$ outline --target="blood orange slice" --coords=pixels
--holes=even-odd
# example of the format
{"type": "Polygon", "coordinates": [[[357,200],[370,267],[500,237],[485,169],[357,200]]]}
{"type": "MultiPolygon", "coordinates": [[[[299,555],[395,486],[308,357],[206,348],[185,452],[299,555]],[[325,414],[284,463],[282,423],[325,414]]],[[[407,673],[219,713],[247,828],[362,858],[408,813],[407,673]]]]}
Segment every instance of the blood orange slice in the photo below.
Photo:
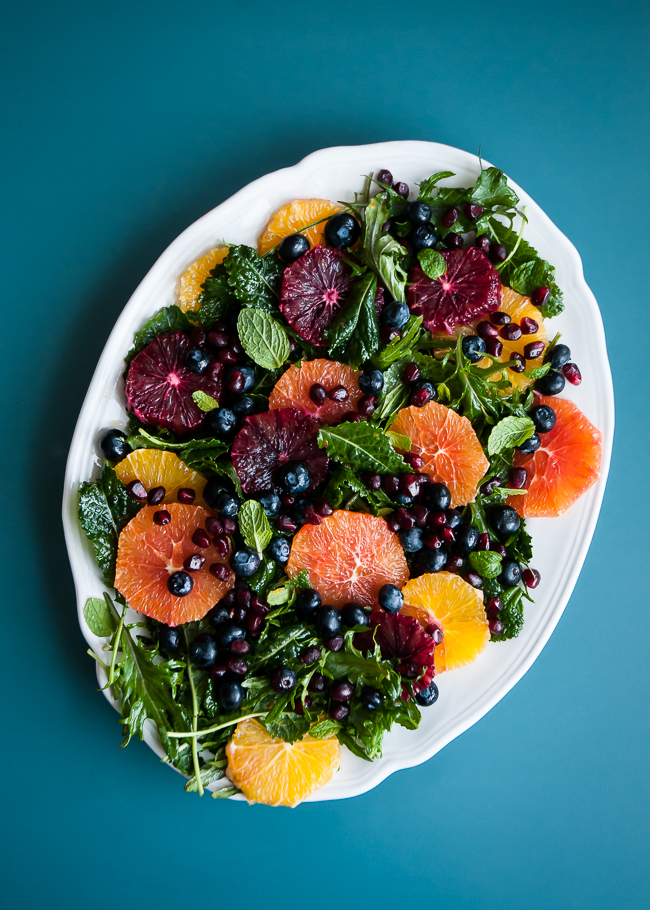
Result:
{"type": "Polygon", "coordinates": [[[452,506],[467,504],[475,499],[478,484],[489,468],[489,464],[470,421],[449,408],[435,402],[430,402],[423,407],[410,406],[400,411],[390,430],[408,436],[412,442],[412,451],[424,459],[424,470],[434,481],[443,483],[450,489],[452,506]]]}
{"type": "Polygon", "coordinates": [[[406,560],[397,535],[390,531],[384,519],[366,514],[340,510],[325,518],[320,525],[305,524],[294,537],[286,572],[290,577],[304,569],[308,572],[311,584],[320,594],[324,602],[339,607],[350,601],[370,606],[376,604],[379,590],[387,582],[401,587],[409,576],[406,560]]]}
{"type": "Polygon", "coordinates": [[[602,436],[575,404],[567,400],[553,397],[540,397],[535,403],[548,405],[554,409],[556,414],[556,424],[550,432],[541,434],[541,447],[530,456],[515,451],[514,466],[526,468],[527,476],[525,487],[528,491],[525,496],[513,496],[508,499],[508,504],[514,507],[523,517],[547,517],[558,516],[569,508],[594,484],[600,473],[602,436]]]}
{"type": "Polygon", "coordinates": [[[191,469],[173,453],[154,449],[139,449],[132,452],[115,466],[115,471],[121,482],[125,485],[137,479],[141,481],[147,491],[160,486],[165,487],[165,496],[162,502],[167,503],[176,502],[179,488],[192,489],[196,493],[195,505],[204,505],[202,494],[207,482],[206,478],[191,469]]]}
{"type": "Polygon", "coordinates": [[[375,641],[379,646],[383,659],[396,659],[401,661],[396,668],[401,675],[414,680],[413,687],[416,693],[429,686],[435,675],[436,670],[434,658],[434,639],[424,631],[416,619],[403,613],[388,614],[379,610],[374,612],[370,618],[370,630],[356,635],[353,641],[356,647],[365,652],[374,651],[375,641]]]}
{"type": "Polygon", "coordinates": [[[227,247],[220,247],[212,250],[192,264],[183,275],[180,282],[179,300],[180,308],[185,312],[198,309],[200,305],[198,299],[202,291],[202,286],[215,266],[223,262],[229,251],[227,247]]]}
{"type": "Polygon", "coordinates": [[[315,345],[323,345],[325,340],[324,331],[332,322],[336,313],[343,305],[349,291],[352,275],[351,270],[343,260],[342,250],[317,247],[306,253],[284,271],[280,305],[280,309],[290,325],[301,337],[315,345]]]}
{"type": "Polygon", "coordinates": [[[324,359],[317,359],[312,361],[303,361],[293,365],[281,376],[271,393],[269,403],[271,409],[287,407],[300,408],[315,415],[326,424],[337,424],[348,411],[355,411],[359,400],[363,394],[358,385],[359,372],[344,364],[324,359]],[[328,392],[339,385],[345,388],[349,397],[344,401],[335,401],[328,399],[320,406],[314,403],[309,394],[310,388],[315,384],[321,384],[328,392]]]}
{"type": "Polygon", "coordinates": [[[323,244],[326,222],[321,220],[337,213],[342,210],[342,206],[324,199],[312,198],[292,201],[281,208],[272,216],[265,230],[259,239],[259,251],[262,255],[277,246],[283,238],[303,230],[308,225],[320,221],[322,222],[304,232],[312,247],[323,244]]]}
{"type": "Polygon", "coordinates": [[[199,506],[170,503],[164,507],[171,515],[171,522],[162,526],[156,524],[152,518],[160,506],[144,506],[119,535],[115,586],[133,609],[170,626],[201,619],[234,584],[234,575],[226,582],[220,581],[209,572],[209,565],[228,562],[220,557],[212,544],[203,549],[190,540],[197,528],[204,528],[209,513],[199,506]],[[201,570],[188,573],[192,581],[192,590],[185,596],[173,595],[167,587],[170,574],[183,570],[184,559],[196,553],[206,558],[201,570]]]}

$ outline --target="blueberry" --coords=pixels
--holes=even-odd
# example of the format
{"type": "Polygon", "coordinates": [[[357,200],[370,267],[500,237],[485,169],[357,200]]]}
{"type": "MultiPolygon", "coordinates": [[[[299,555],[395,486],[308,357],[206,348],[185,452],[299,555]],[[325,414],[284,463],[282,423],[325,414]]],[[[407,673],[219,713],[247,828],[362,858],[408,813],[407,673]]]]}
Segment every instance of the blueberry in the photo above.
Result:
{"type": "Polygon", "coordinates": [[[398,535],[400,543],[405,552],[411,553],[418,552],[423,547],[422,534],[422,530],[418,528],[416,528],[409,530],[402,530],[398,532],[398,535]]]}
{"type": "Polygon", "coordinates": [[[308,589],[300,592],[297,596],[295,602],[295,608],[299,615],[305,618],[312,616],[322,605],[322,599],[319,593],[313,589],[308,589]]]}
{"type": "Polygon", "coordinates": [[[212,666],[216,662],[217,654],[217,645],[215,640],[211,635],[204,633],[194,638],[189,647],[189,655],[191,663],[195,666],[205,668],[212,666]]]}
{"type": "Polygon", "coordinates": [[[420,224],[413,229],[410,236],[411,241],[414,252],[418,252],[425,249],[430,249],[436,246],[437,238],[432,224],[420,224]]]}
{"type": "Polygon", "coordinates": [[[369,619],[367,614],[361,605],[356,603],[346,603],[341,610],[341,616],[344,624],[349,627],[353,627],[358,625],[365,626],[369,625],[369,619]]]}
{"type": "Polygon", "coordinates": [[[496,580],[504,587],[508,588],[519,584],[521,580],[521,568],[518,562],[509,558],[503,558],[501,565],[501,572],[496,580]]]}
{"type": "Polygon", "coordinates": [[[203,497],[208,506],[212,509],[216,509],[219,498],[221,494],[230,490],[230,488],[227,481],[220,477],[214,477],[208,481],[203,492],[203,497]]]}
{"type": "Polygon", "coordinates": [[[245,639],[245,632],[244,628],[230,620],[219,625],[215,631],[215,637],[218,647],[226,650],[232,642],[237,639],[245,639]]]}
{"type": "Polygon", "coordinates": [[[261,494],[258,498],[258,500],[262,506],[267,517],[275,517],[279,514],[281,507],[281,502],[277,493],[272,489],[261,494]]]}
{"type": "Polygon", "coordinates": [[[434,682],[431,682],[429,686],[416,694],[415,699],[418,705],[425,707],[433,705],[437,700],[439,694],[437,686],[434,682]]]}
{"type": "Polygon", "coordinates": [[[206,415],[203,424],[203,428],[210,434],[220,439],[227,439],[234,433],[237,423],[237,417],[232,409],[226,408],[215,408],[206,415]]]}
{"type": "Polygon", "coordinates": [[[399,490],[393,497],[394,502],[400,505],[405,507],[409,506],[413,504],[413,498],[407,494],[399,490]]]}
{"type": "Polygon", "coordinates": [[[310,249],[310,245],[309,241],[305,235],[300,233],[296,233],[287,236],[283,239],[278,248],[278,255],[283,262],[290,265],[303,255],[310,249]]]}
{"type": "Polygon", "coordinates": [[[456,546],[460,552],[466,555],[475,550],[479,539],[479,531],[475,526],[468,524],[461,524],[456,530],[456,546]]]}
{"type": "Polygon", "coordinates": [[[384,386],[384,375],[379,369],[367,368],[360,375],[358,381],[359,388],[367,395],[376,395],[381,392],[384,386]]]}
{"type": "Polygon", "coordinates": [[[153,640],[158,642],[160,653],[173,654],[177,652],[181,644],[181,630],[177,627],[172,627],[162,624],[154,629],[152,633],[153,640]]]}
{"type": "Polygon", "coordinates": [[[101,437],[99,441],[99,447],[102,454],[106,459],[112,462],[120,462],[131,450],[126,441],[127,438],[125,433],[117,429],[108,429],[101,437]]]}
{"type": "Polygon", "coordinates": [[[283,537],[277,537],[272,539],[268,547],[268,554],[271,559],[278,563],[283,564],[287,563],[291,552],[291,547],[288,540],[283,537]]]}
{"type": "Polygon", "coordinates": [[[447,565],[448,554],[443,548],[433,549],[428,547],[424,547],[419,553],[417,559],[417,563],[419,568],[422,573],[433,573],[442,570],[447,565]]]}
{"type": "Polygon", "coordinates": [[[451,499],[451,494],[447,486],[441,483],[435,482],[425,486],[421,495],[421,503],[433,511],[445,511],[450,507],[451,499]]]}
{"type": "Polygon", "coordinates": [[[391,301],[384,306],[381,313],[380,320],[382,325],[400,329],[406,324],[410,316],[410,312],[408,304],[396,301],[391,301]]]}
{"type": "Polygon", "coordinates": [[[234,573],[239,577],[250,577],[259,569],[260,563],[260,558],[257,552],[246,546],[245,546],[234,552],[231,558],[231,567],[234,573]]]}
{"type": "Polygon", "coordinates": [[[460,512],[456,509],[450,509],[446,511],[446,525],[454,531],[462,522],[462,517],[460,512]]]}
{"type": "Polygon", "coordinates": [[[381,708],[384,701],[384,697],[381,692],[371,687],[366,686],[362,689],[361,696],[361,701],[364,708],[373,711],[379,710],[381,708]]]}
{"type": "Polygon", "coordinates": [[[279,485],[289,494],[296,494],[304,492],[309,488],[311,480],[307,467],[300,462],[291,462],[284,465],[277,471],[276,478],[279,485]]]}
{"type": "Polygon", "coordinates": [[[338,248],[344,248],[354,245],[360,236],[360,226],[358,221],[350,214],[346,212],[342,212],[329,219],[325,227],[325,238],[328,246],[338,248]]]}
{"type": "Polygon", "coordinates": [[[297,680],[296,674],[288,666],[282,666],[271,672],[269,679],[271,687],[274,691],[281,693],[290,692],[295,688],[297,680]]]}
{"type": "Polygon", "coordinates": [[[463,337],[462,344],[462,351],[466,358],[472,363],[476,363],[482,359],[482,357],[486,350],[485,340],[476,335],[467,335],[463,337]]]}
{"type": "Polygon", "coordinates": [[[226,375],[226,385],[231,392],[239,394],[251,391],[255,385],[255,372],[253,368],[249,366],[245,366],[235,365],[229,369],[226,375]]]}
{"type": "Polygon", "coordinates": [[[536,380],[535,385],[535,390],[546,396],[552,396],[562,392],[565,386],[565,378],[563,374],[552,369],[545,375],[536,380]]]}
{"type": "Polygon", "coordinates": [[[244,394],[240,394],[236,395],[233,395],[231,401],[231,410],[236,416],[243,417],[249,416],[255,413],[256,409],[256,404],[253,398],[244,394]]]}
{"type": "Polygon", "coordinates": [[[515,509],[509,506],[503,505],[492,507],[488,512],[487,516],[489,524],[500,539],[505,540],[519,530],[521,521],[519,516],[515,509]]]}
{"type": "Polygon", "coordinates": [[[519,446],[516,448],[523,454],[532,454],[541,446],[541,440],[538,434],[536,432],[519,446]]]}
{"type": "Polygon", "coordinates": [[[380,607],[389,613],[396,613],[401,609],[404,603],[404,596],[401,591],[396,585],[388,583],[381,587],[378,594],[378,600],[380,607]]]}
{"type": "Polygon", "coordinates": [[[181,570],[170,574],[167,583],[168,590],[173,596],[183,597],[188,595],[193,590],[193,581],[190,575],[186,572],[181,570]]]}
{"type": "Polygon", "coordinates": [[[203,349],[196,347],[190,349],[185,356],[185,364],[193,372],[201,374],[206,370],[210,362],[210,357],[203,349]]]}
{"type": "Polygon", "coordinates": [[[422,201],[415,201],[410,203],[407,209],[407,216],[409,221],[415,225],[423,225],[430,222],[432,214],[430,206],[426,203],[422,201]]]}
{"type": "Polygon", "coordinates": [[[229,712],[237,710],[241,705],[245,696],[245,690],[237,681],[227,680],[220,684],[217,694],[217,698],[219,705],[223,711],[229,712]]]}
{"type": "Polygon", "coordinates": [[[209,611],[208,617],[212,624],[216,626],[230,621],[230,612],[227,606],[218,603],[218,604],[209,611]]]}
{"type": "Polygon", "coordinates": [[[225,492],[220,493],[217,499],[217,508],[224,517],[233,518],[239,513],[239,501],[236,496],[226,491],[225,492]]]}
{"type": "Polygon", "coordinates": [[[551,431],[554,427],[556,423],[556,414],[552,407],[545,405],[540,405],[531,409],[529,415],[533,422],[538,433],[546,433],[551,431]]]}
{"type": "Polygon", "coordinates": [[[328,639],[332,638],[339,633],[342,625],[341,615],[339,610],[333,607],[326,605],[322,605],[317,611],[315,617],[315,625],[318,632],[323,638],[328,639]]]}
{"type": "Polygon", "coordinates": [[[571,350],[567,345],[561,344],[556,344],[545,358],[545,362],[549,362],[554,370],[558,371],[567,363],[571,360],[571,350]]]}
{"type": "Polygon", "coordinates": [[[300,527],[307,522],[306,515],[307,510],[311,505],[313,508],[313,501],[307,498],[299,499],[289,510],[290,518],[300,527]]]}

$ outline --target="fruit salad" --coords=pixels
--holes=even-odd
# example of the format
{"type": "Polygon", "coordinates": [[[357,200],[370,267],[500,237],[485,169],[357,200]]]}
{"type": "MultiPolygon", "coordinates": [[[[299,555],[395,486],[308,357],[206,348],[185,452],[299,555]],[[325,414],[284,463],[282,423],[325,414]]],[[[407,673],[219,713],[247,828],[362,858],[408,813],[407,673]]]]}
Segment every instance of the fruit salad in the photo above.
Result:
{"type": "Polygon", "coordinates": [[[455,185],[449,172],[433,174],[413,190],[386,170],[369,176],[351,201],[295,199],[275,213],[259,238],[259,248],[224,242],[190,265],[180,279],[177,305],[162,308],[142,326],[124,360],[124,424],[104,428],[97,443],[103,460],[99,472],[79,489],[79,519],[107,587],[103,596],[88,599],[84,612],[88,628],[106,644],[94,656],[121,711],[125,742],[154,726],[167,762],[186,777],[186,790],[223,798],[240,792],[250,802],[294,806],[332,779],[348,752],[371,761],[381,758],[383,737],[396,724],[414,730],[439,699],[436,677],[474,662],[484,650],[518,637],[540,581],[525,520],[563,514],[594,484],[600,470],[601,434],[562,392],[582,379],[569,347],[547,325],[564,306],[553,268],[524,240],[526,213],[501,170],[489,166],[469,189],[455,185]]]}

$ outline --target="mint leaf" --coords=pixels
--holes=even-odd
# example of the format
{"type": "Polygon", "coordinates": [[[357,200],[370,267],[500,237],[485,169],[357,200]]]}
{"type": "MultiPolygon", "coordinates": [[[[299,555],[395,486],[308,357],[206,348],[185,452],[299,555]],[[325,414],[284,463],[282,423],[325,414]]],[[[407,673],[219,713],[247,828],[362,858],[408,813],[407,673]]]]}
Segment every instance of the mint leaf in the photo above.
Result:
{"type": "Polygon", "coordinates": [[[525,371],[524,375],[534,380],[541,378],[549,372],[551,368],[551,364],[549,362],[538,367],[535,367],[529,370],[525,371]]]}
{"type": "Polygon", "coordinates": [[[503,419],[494,426],[488,439],[487,447],[488,455],[492,456],[520,445],[535,433],[535,425],[529,417],[517,417],[511,416],[503,419]]]}
{"type": "Polygon", "coordinates": [[[111,612],[105,600],[100,598],[88,598],[84,607],[84,617],[87,624],[91,631],[98,637],[108,637],[115,632],[117,625],[111,612]]]}
{"type": "Polygon", "coordinates": [[[240,531],[247,545],[261,554],[272,538],[273,534],[267,517],[261,504],[255,500],[246,500],[241,507],[238,517],[240,531]]]}
{"type": "Polygon", "coordinates": [[[386,430],[386,434],[392,446],[396,449],[400,449],[409,452],[412,447],[412,440],[407,436],[390,430],[386,430]]]}
{"type": "Polygon", "coordinates": [[[203,411],[207,413],[219,407],[217,400],[203,391],[198,390],[192,393],[192,398],[196,405],[203,411]]]}
{"type": "Polygon", "coordinates": [[[379,328],[374,301],[377,284],[376,276],[371,272],[367,272],[351,288],[347,301],[325,333],[329,346],[329,356],[357,367],[375,353],[379,345],[379,328]]]}
{"type": "Polygon", "coordinates": [[[383,370],[397,360],[401,359],[413,350],[421,334],[422,317],[417,317],[411,316],[405,326],[401,338],[397,338],[392,341],[380,352],[375,355],[372,359],[374,365],[383,370]]]}
{"type": "Polygon", "coordinates": [[[129,497],[113,469],[105,465],[99,478],[94,482],[83,482],[79,489],[78,512],[79,521],[93,549],[96,561],[104,576],[104,580],[111,585],[114,580],[118,533],[124,525],[140,509],[140,504],[129,497]]]}
{"type": "Polygon", "coordinates": [[[406,264],[407,257],[403,246],[382,229],[389,216],[388,194],[383,192],[376,195],[370,202],[364,212],[364,225],[363,258],[382,280],[395,300],[404,302],[407,277],[406,264]]]}
{"type": "Polygon", "coordinates": [[[161,335],[169,332],[188,331],[192,328],[192,323],[187,316],[179,307],[175,305],[161,309],[145,323],[135,335],[132,349],[124,359],[127,367],[134,357],[139,353],[152,341],[161,335]]]}
{"type": "Polygon", "coordinates": [[[228,276],[228,282],[234,296],[245,306],[267,311],[277,310],[283,268],[277,257],[271,255],[264,257],[258,255],[254,249],[246,245],[230,246],[230,251],[223,264],[228,276]]]}
{"type": "Polygon", "coordinates": [[[191,314],[192,320],[204,325],[208,325],[215,321],[223,318],[237,303],[229,283],[228,271],[221,262],[211,271],[202,286],[202,292],[199,297],[200,308],[191,314]]]}
{"type": "Polygon", "coordinates": [[[559,287],[553,281],[549,286],[551,292],[547,301],[540,309],[542,316],[547,319],[560,314],[564,309],[563,294],[559,287]]]}
{"type": "Polygon", "coordinates": [[[317,438],[319,447],[326,448],[329,457],[349,465],[360,471],[369,471],[382,474],[391,473],[405,473],[409,470],[401,455],[395,452],[386,433],[377,427],[364,422],[346,423],[320,430],[317,438]]]}
{"type": "Polygon", "coordinates": [[[261,723],[272,737],[282,740],[288,743],[293,743],[301,739],[309,731],[310,721],[308,717],[299,715],[290,708],[288,712],[283,712],[278,716],[270,721],[263,717],[259,719],[261,723]]]}
{"type": "Polygon", "coordinates": [[[255,363],[267,370],[278,369],[285,363],[290,353],[290,347],[287,334],[282,325],[267,312],[257,309],[244,309],[240,312],[237,322],[237,328],[240,340],[246,352],[255,363]]]}
{"type": "Polygon", "coordinates": [[[445,274],[447,267],[444,257],[438,252],[432,249],[422,249],[418,254],[418,259],[422,270],[426,276],[433,280],[438,278],[445,274]]]}
{"type": "Polygon", "coordinates": [[[469,554],[469,561],[475,571],[485,578],[495,578],[500,574],[502,558],[498,553],[489,551],[474,551],[469,554]]]}
{"type": "Polygon", "coordinates": [[[325,719],[315,724],[310,728],[309,732],[313,739],[324,739],[336,734],[343,728],[340,723],[331,719],[325,719]]]}

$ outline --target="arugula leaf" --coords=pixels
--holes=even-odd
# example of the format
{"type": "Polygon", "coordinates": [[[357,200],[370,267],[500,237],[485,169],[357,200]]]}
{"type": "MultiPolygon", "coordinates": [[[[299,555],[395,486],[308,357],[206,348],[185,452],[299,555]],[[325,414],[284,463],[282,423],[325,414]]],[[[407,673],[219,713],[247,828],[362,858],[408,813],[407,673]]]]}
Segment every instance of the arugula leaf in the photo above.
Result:
{"type": "Polygon", "coordinates": [[[454,172],[442,171],[434,174],[423,181],[419,186],[419,190],[418,199],[424,201],[430,202],[434,198],[433,194],[438,190],[437,184],[443,179],[455,176],[454,172]]]}
{"type": "Polygon", "coordinates": [[[381,490],[375,492],[370,490],[359,478],[355,472],[343,466],[339,465],[332,474],[323,493],[324,497],[334,509],[344,506],[346,510],[355,511],[354,505],[359,496],[375,515],[390,506],[390,501],[386,494],[381,490]]]}
{"type": "Polygon", "coordinates": [[[245,306],[270,312],[277,310],[283,267],[277,257],[272,255],[261,257],[251,246],[238,245],[230,247],[230,252],[223,264],[228,276],[228,282],[234,296],[245,306]]]}
{"type": "Polygon", "coordinates": [[[239,788],[233,785],[230,785],[215,789],[211,794],[213,799],[227,799],[241,792],[239,788]]]}
{"type": "Polygon", "coordinates": [[[361,471],[370,471],[381,474],[392,473],[406,473],[409,469],[402,456],[395,452],[386,433],[377,427],[364,422],[346,423],[320,430],[317,437],[318,445],[322,448],[326,448],[329,457],[352,466],[361,471]]]}
{"type": "Polygon", "coordinates": [[[438,252],[432,249],[422,249],[417,255],[422,270],[427,277],[434,280],[444,275],[447,269],[446,263],[444,257],[438,252]]]}
{"type": "Polygon", "coordinates": [[[280,662],[297,656],[305,646],[307,641],[314,638],[314,630],[302,622],[280,628],[275,632],[271,632],[257,647],[251,663],[254,669],[266,663],[272,659],[276,659],[280,662]]]}
{"type": "Polygon", "coordinates": [[[375,353],[379,345],[379,326],[375,306],[375,296],[377,285],[377,277],[371,272],[367,272],[352,286],[347,301],[325,333],[329,346],[329,356],[349,364],[356,368],[375,353]]]}
{"type": "Polygon", "coordinates": [[[482,170],[480,175],[474,186],[470,191],[469,197],[471,201],[487,207],[501,206],[516,207],[519,202],[519,196],[508,186],[507,179],[502,171],[494,167],[489,167],[482,170]]]}
{"type": "Polygon", "coordinates": [[[257,551],[260,555],[272,538],[273,534],[267,517],[261,504],[255,500],[246,500],[241,507],[238,517],[240,531],[247,546],[257,551]]]}
{"type": "Polygon", "coordinates": [[[149,319],[135,335],[132,348],[125,358],[125,362],[127,366],[131,363],[132,359],[139,353],[152,341],[161,335],[169,332],[188,331],[192,329],[192,323],[186,315],[178,306],[175,305],[161,309],[149,319]]]}
{"type": "Polygon", "coordinates": [[[327,652],[324,668],[326,673],[335,679],[346,678],[356,685],[369,685],[379,689],[393,699],[399,698],[402,690],[402,681],[400,676],[387,660],[382,660],[379,647],[376,643],[374,652],[365,655],[353,645],[353,633],[348,632],[345,637],[345,643],[344,648],[337,652],[327,652]]]}
{"type": "Polygon", "coordinates": [[[528,370],[523,374],[530,378],[535,380],[540,378],[547,374],[552,367],[550,362],[537,367],[528,370]]]}
{"type": "Polygon", "coordinates": [[[412,351],[413,351],[421,334],[422,317],[417,317],[411,316],[405,326],[401,338],[397,338],[392,341],[381,351],[375,355],[372,359],[373,364],[380,369],[383,370],[412,351]]]}
{"type": "Polygon", "coordinates": [[[391,423],[398,411],[407,405],[410,397],[411,391],[407,385],[402,381],[403,363],[393,363],[384,373],[384,386],[377,400],[377,407],[373,415],[373,421],[391,423]]]}
{"type": "Polygon", "coordinates": [[[79,489],[78,512],[79,521],[93,549],[96,560],[107,584],[112,584],[114,580],[118,534],[123,526],[140,509],[140,504],[129,497],[113,469],[105,464],[99,477],[95,482],[83,482],[79,489]]]}
{"type": "Polygon", "coordinates": [[[386,434],[391,444],[394,448],[409,452],[412,447],[412,440],[408,436],[389,430],[385,430],[386,434]]]}
{"type": "Polygon", "coordinates": [[[248,584],[254,592],[259,594],[264,593],[272,582],[276,572],[276,563],[271,559],[266,557],[262,557],[260,566],[256,572],[248,578],[248,584]]]}
{"type": "Polygon", "coordinates": [[[218,401],[211,396],[200,390],[198,390],[192,393],[192,398],[196,405],[204,412],[209,412],[219,407],[218,401]]]}
{"type": "Polygon", "coordinates": [[[407,278],[405,249],[400,243],[383,230],[383,226],[389,217],[388,195],[386,191],[376,195],[365,208],[364,219],[363,258],[382,280],[394,299],[401,302],[405,302],[405,290],[407,278]]]}
{"type": "Polygon", "coordinates": [[[501,572],[501,566],[502,558],[498,553],[490,551],[474,551],[469,554],[469,561],[475,571],[485,578],[496,578],[501,572]]]}
{"type": "Polygon", "coordinates": [[[228,272],[221,262],[211,271],[202,286],[202,292],[199,298],[200,309],[191,312],[191,319],[205,326],[224,317],[237,303],[229,283],[228,272]]]}
{"type": "Polygon", "coordinates": [[[535,433],[535,425],[529,417],[518,417],[510,416],[502,419],[494,426],[488,439],[487,448],[489,455],[495,455],[520,445],[535,433]]]}
{"type": "Polygon", "coordinates": [[[114,633],[117,627],[113,615],[110,610],[104,599],[100,598],[88,598],[84,607],[84,617],[87,624],[91,631],[98,637],[108,637],[114,633]]]}
{"type": "Polygon", "coordinates": [[[279,369],[288,358],[290,353],[290,347],[287,334],[282,325],[267,312],[257,309],[245,309],[240,312],[237,322],[237,329],[241,343],[249,357],[260,366],[268,370],[279,369]]]}

